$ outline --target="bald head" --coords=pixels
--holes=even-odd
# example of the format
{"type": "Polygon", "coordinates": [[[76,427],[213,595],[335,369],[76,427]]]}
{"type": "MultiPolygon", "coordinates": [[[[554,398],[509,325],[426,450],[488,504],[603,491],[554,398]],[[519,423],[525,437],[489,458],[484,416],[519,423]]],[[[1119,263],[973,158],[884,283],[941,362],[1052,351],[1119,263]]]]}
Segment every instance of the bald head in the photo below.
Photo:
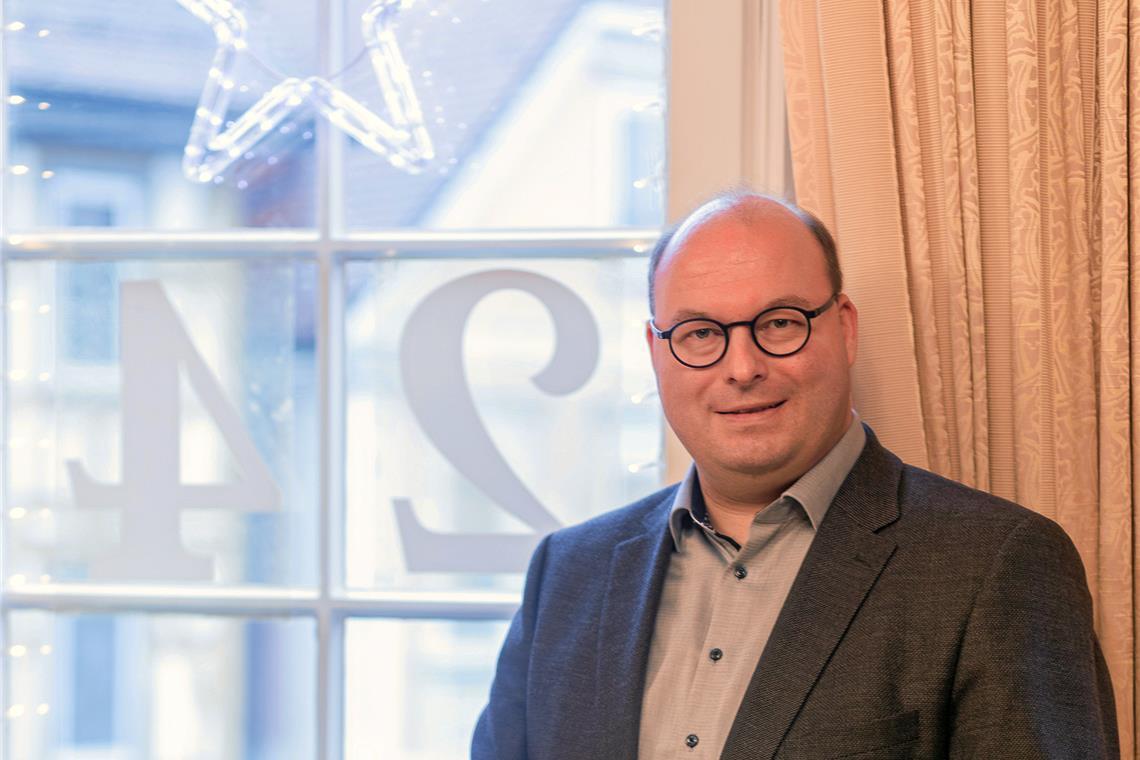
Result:
{"type": "Polygon", "coordinates": [[[819,244],[833,290],[836,294],[842,290],[843,281],[835,241],[825,225],[811,213],[789,202],[758,193],[746,192],[733,192],[716,197],[699,207],[679,223],[665,231],[652,250],[649,261],[648,284],[650,314],[655,315],[655,284],[656,274],[663,260],[679,248],[689,236],[713,220],[725,217],[731,217],[750,225],[759,224],[775,215],[791,215],[801,222],[819,244]]]}

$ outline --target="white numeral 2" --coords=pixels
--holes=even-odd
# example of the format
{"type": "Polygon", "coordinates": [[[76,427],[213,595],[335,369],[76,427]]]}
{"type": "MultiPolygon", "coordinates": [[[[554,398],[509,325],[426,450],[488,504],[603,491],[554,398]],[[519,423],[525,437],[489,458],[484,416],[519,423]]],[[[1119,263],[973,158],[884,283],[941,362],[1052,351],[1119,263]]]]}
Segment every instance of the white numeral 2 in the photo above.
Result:
{"type": "Polygon", "coordinates": [[[496,503],[533,529],[527,534],[459,534],[432,532],[420,524],[408,499],[393,500],[409,571],[433,572],[522,572],[539,537],[562,526],[518,477],[495,446],[476,409],[463,364],[463,339],[466,323],[474,307],[488,295],[499,290],[519,289],[537,298],[549,310],[557,335],[552,359],[531,381],[549,395],[566,395],[581,388],[593,374],[599,360],[599,336],[593,315],[580,297],[564,285],[548,277],[519,270],[491,270],[458,278],[429,293],[410,315],[402,336],[400,354],[403,388],[410,407],[425,435],[459,473],[496,503]]]}

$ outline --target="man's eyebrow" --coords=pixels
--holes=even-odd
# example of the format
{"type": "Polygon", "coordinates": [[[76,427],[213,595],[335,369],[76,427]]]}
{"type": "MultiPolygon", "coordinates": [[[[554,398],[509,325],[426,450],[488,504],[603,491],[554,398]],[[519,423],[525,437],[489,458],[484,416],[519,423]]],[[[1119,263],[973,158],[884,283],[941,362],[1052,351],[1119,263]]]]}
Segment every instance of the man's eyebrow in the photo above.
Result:
{"type": "Polygon", "coordinates": [[[672,321],[675,322],[683,321],[688,319],[705,318],[710,318],[708,314],[702,311],[687,309],[682,309],[674,314],[672,321]]]}
{"type": "Polygon", "coordinates": [[[762,311],[767,309],[785,306],[793,306],[810,310],[815,308],[820,304],[812,302],[808,299],[797,295],[788,295],[773,299],[760,309],[762,311]]]}
{"type": "MultiPolygon", "coordinates": [[[[810,310],[820,306],[801,296],[793,295],[787,295],[772,299],[758,308],[755,313],[759,313],[768,309],[788,306],[792,306],[810,310]]],[[[717,319],[705,311],[689,309],[681,309],[673,314],[672,324],[690,319],[717,319]]]]}

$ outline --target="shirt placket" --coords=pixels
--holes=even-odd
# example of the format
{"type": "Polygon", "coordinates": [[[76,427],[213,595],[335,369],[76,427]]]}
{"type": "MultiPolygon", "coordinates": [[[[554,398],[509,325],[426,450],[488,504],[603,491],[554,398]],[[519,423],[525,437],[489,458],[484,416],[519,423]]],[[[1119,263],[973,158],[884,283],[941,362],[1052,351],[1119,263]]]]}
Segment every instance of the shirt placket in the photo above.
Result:
{"type": "Polygon", "coordinates": [[[686,703],[692,707],[682,740],[687,750],[678,756],[691,758],[718,757],[728,735],[716,735],[713,726],[724,723],[719,716],[736,713],[738,705],[730,702],[737,690],[732,686],[749,680],[760,654],[739,632],[750,629],[749,621],[755,618],[763,583],[762,556],[764,548],[783,527],[782,523],[763,522],[752,525],[748,542],[738,551],[723,539],[705,533],[705,537],[725,562],[715,585],[710,619],[686,703]]]}

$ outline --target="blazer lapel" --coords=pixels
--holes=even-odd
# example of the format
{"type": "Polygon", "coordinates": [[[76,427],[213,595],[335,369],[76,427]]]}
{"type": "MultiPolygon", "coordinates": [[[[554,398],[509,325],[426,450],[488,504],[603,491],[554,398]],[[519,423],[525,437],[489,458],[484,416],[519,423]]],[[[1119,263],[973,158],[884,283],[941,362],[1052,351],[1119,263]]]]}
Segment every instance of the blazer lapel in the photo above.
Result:
{"type": "Polygon", "coordinates": [[[894,550],[894,542],[873,532],[898,518],[897,492],[902,463],[882,448],[868,428],[868,443],[829,509],[798,574],[747,689],[721,758],[772,758],[823,669],[894,550]]]}
{"type": "Polygon", "coordinates": [[[666,523],[675,491],[671,490],[644,523],[646,529],[638,535],[616,545],[612,553],[606,591],[599,623],[596,658],[596,689],[598,745],[592,752],[599,757],[636,758],[642,698],[650,645],[662,586],[673,543],[666,523]]]}

